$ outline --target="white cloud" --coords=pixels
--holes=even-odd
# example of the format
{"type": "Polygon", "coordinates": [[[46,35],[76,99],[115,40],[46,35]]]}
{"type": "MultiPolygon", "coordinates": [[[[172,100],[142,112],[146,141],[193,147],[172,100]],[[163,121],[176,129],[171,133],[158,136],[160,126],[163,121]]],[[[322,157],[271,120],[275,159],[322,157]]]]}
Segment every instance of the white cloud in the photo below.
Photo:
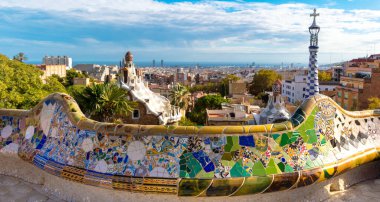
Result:
{"type": "MultiPolygon", "coordinates": [[[[314,6],[300,3],[292,3],[276,5],[267,3],[228,2],[218,1],[202,1],[198,3],[182,2],[169,4],[150,0],[115,0],[111,1],[97,0],[68,0],[64,1],[46,0],[7,0],[0,3],[0,8],[7,9],[21,9],[33,12],[44,12],[52,15],[84,22],[98,22],[129,27],[136,26],[161,26],[186,33],[199,34],[208,34],[207,40],[198,37],[192,38],[186,38],[172,43],[157,41],[147,38],[141,38],[141,48],[149,47],[153,49],[165,48],[165,50],[191,49],[195,51],[214,53],[222,52],[247,53],[284,53],[288,52],[299,53],[307,53],[308,35],[307,29],[311,22],[309,14],[314,6]]],[[[321,51],[332,53],[354,53],[359,55],[367,53],[367,47],[380,40],[380,11],[372,10],[349,10],[322,8],[317,10],[321,15],[318,19],[318,23],[321,27],[320,40],[321,51]]],[[[92,37],[81,38],[82,42],[99,46],[107,43],[92,37]]],[[[330,5],[336,2],[329,1],[330,5]]],[[[112,46],[108,42],[107,46],[112,46]]]]}

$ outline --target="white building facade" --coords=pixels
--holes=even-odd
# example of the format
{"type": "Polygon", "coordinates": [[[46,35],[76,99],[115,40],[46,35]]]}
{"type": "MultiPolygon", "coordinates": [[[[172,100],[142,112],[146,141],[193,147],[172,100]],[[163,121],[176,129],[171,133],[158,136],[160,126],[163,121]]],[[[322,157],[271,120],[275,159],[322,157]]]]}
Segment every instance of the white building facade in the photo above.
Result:
{"type": "Polygon", "coordinates": [[[67,56],[45,56],[43,59],[43,64],[48,65],[65,65],[67,69],[71,69],[72,67],[72,58],[67,56]]]}
{"type": "MultiPolygon", "coordinates": [[[[283,80],[282,83],[282,92],[281,92],[284,97],[286,97],[287,101],[292,103],[301,102],[306,98],[307,94],[307,78],[309,78],[305,75],[296,75],[294,79],[292,80],[283,80]]],[[[319,89],[323,94],[323,91],[335,91],[336,84],[332,84],[321,82],[319,85],[319,89]]]]}

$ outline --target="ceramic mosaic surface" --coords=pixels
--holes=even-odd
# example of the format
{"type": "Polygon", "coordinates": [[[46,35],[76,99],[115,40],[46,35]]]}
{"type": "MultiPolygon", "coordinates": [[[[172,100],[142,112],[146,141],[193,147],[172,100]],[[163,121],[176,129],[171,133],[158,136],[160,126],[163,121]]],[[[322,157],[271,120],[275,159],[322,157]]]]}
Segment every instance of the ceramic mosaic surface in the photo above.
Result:
{"type": "Polygon", "coordinates": [[[82,183],[109,188],[138,191],[147,191],[173,193],[184,196],[202,196],[241,195],[284,190],[309,185],[315,182],[325,180],[362,164],[379,159],[380,155],[380,116],[373,111],[353,112],[345,112],[329,98],[322,96],[315,96],[304,102],[302,106],[298,109],[289,122],[259,126],[190,127],[121,125],[94,122],[85,118],[72,98],[63,94],[55,94],[50,96],[30,111],[0,110],[0,153],[17,153],[22,158],[51,174],[82,183]]]}

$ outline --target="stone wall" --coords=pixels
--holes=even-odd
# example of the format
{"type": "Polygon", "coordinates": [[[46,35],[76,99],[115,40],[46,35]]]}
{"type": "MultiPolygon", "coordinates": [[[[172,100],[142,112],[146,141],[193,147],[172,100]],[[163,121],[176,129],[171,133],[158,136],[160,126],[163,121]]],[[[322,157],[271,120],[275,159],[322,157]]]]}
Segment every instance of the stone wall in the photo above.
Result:
{"type": "Polygon", "coordinates": [[[153,114],[149,114],[148,115],[147,110],[144,104],[140,102],[137,102],[137,107],[136,105],[135,109],[139,110],[140,118],[136,119],[133,119],[132,117],[132,113],[134,112],[129,113],[127,116],[122,118],[123,122],[126,123],[134,124],[149,125],[159,125],[159,119],[153,114]]]}

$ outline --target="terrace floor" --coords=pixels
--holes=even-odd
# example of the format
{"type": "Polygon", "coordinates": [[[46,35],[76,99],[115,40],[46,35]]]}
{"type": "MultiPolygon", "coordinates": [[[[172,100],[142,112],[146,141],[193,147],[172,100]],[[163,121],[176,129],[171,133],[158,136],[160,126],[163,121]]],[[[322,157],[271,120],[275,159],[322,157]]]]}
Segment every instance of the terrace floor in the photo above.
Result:
{"type": "MultiPolygon", "coordinates": [[[[0,201],[8,201],[23,202],[25,201],[32,202],[36,201],[41,202],[47,201],[49,202],[62,201],[54,196],[46,194],[43,189],[41,185],[32,184],[24,181],[18,178],[2,175],[0,175],[0,201]]],[[[362,182],[351,187],[344,191],[339,191],[335,193],[326,201],[330,202],[335,201],[366,201],[364,202],[380,201],[380,176],[379,178],[366,181],[362,182]]],[[[232,201],[239,200],[238,198],[234,199],[234,197],[229,197],[227,201],[232,201]]]]}

